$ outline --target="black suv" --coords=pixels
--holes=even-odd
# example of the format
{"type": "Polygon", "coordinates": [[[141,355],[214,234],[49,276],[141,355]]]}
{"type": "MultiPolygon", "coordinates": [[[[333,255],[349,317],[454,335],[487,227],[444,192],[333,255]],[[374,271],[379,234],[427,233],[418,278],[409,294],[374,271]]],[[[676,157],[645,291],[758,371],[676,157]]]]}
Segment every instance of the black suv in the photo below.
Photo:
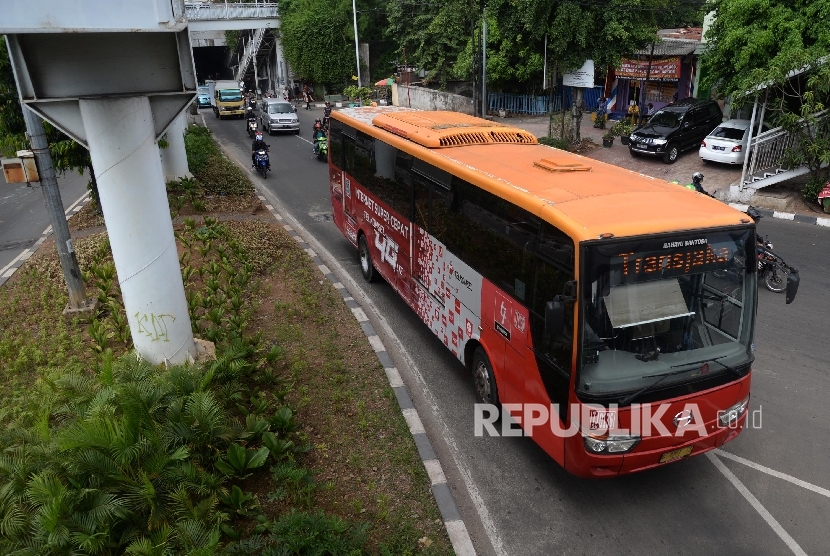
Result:
{"type": "Polygon", "coordinates": [[[632,156],[649,155],[662,156],[665,163],[673,164],[682,151],[698,147],[703,139],[722,122],[722,112],[716,101],[687,98],[668,105],[658,111],[641,127],[631,133],[629,143],[629,151],[632,156]]]}

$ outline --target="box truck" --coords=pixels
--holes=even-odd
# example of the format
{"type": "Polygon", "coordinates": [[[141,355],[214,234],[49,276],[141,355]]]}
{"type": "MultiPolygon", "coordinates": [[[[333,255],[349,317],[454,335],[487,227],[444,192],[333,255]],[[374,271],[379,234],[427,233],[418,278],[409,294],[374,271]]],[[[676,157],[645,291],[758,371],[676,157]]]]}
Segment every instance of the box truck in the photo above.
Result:
{"type": "Polygon", "coordinates": [[[221,119],[227,116],[235,116],[244,117],[245,111],[245,105],[242,94],[242,91],[237,82],[228,80],[220,80],[209,84],[211,95],[211,103],[215,116],[221,119]]]}

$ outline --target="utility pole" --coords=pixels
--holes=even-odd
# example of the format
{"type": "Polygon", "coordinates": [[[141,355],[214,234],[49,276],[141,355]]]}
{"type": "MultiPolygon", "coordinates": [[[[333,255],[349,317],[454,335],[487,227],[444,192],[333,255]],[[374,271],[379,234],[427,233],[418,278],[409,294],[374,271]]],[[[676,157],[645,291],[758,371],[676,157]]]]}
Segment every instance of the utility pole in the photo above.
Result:
{"type": "Polygon", "coordinates": [[[357,86],[361,88],[360,61],[358,39],[357,15],[356,6],[356,1],[352,0],[353,8],[354,36],[355,34],[355,49],[357,68],[357,86]]]}
{"type": "Polygon", "coordinates": [[[487,113],[487,102],[486,79],[486,64],[487,34],[486,5],[482,12],[482,71],[481,95],[482,117],[486,119],[487,113]]]}
{"type": "Polygon", "coordinates": [[[86,309],[88,305],[84,283],[80,273],[76,255],[72,242],[52,161],[44,128],[41,119],[21,102],[28,135],[37,166],[41,182],[41,186],[55,237],[56,245],[61,265],[69,294],[69,301],[66,310],[75,311],[86,309]]]}

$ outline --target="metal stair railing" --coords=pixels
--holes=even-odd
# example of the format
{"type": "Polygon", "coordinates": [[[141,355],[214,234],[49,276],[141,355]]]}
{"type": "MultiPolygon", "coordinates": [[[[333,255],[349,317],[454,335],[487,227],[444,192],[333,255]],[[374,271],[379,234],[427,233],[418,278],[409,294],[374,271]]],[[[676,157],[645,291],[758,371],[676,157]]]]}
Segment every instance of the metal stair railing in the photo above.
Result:
{"type": "Polygon", "coordinates": [[[236,80],[238,81],[242,79],[247,71],[248,66],[254,59],[259,50],[263,38],[266,30],[265,28],[259,28],[254,33],[252,38],[248,43],[245,49],[242,60],[236,72],[236,80]]]}
{"type": "MultiPolygon", "coordinates": [[[[781,166],[786,150],[798,146],[799,136],[785,131],[781,126],[762,133],[752,138],[749,152],[750,159],[743,185],[748,185],[761,180],[768,175],[774,175],[784,172],[781,166]]],[[[830,111],[826,110],[814,115],[816,123],[830,116],[830,111]]]]}
{"type": "Polygon", "coordinates": [[[242,19],[273,18],[279,16],[278,3],[272,2],[247,3],[191,2],[185,2],[185,10],[188,21],[205,21],[229,19],[242,19]]]}

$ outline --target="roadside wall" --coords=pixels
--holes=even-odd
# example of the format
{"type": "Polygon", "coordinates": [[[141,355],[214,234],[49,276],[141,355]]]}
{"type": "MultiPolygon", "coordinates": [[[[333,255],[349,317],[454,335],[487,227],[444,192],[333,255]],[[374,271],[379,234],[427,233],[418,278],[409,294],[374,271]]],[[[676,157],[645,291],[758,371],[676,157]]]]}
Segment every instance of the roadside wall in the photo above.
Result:
{"type": "Polygon", "coordinates": [[[400,84],[393,84],[393,105],[426,110],[444,110],[460,112],[473,115],[473,99],[468,97],[417,86],[408,86],[400,84]]]}

